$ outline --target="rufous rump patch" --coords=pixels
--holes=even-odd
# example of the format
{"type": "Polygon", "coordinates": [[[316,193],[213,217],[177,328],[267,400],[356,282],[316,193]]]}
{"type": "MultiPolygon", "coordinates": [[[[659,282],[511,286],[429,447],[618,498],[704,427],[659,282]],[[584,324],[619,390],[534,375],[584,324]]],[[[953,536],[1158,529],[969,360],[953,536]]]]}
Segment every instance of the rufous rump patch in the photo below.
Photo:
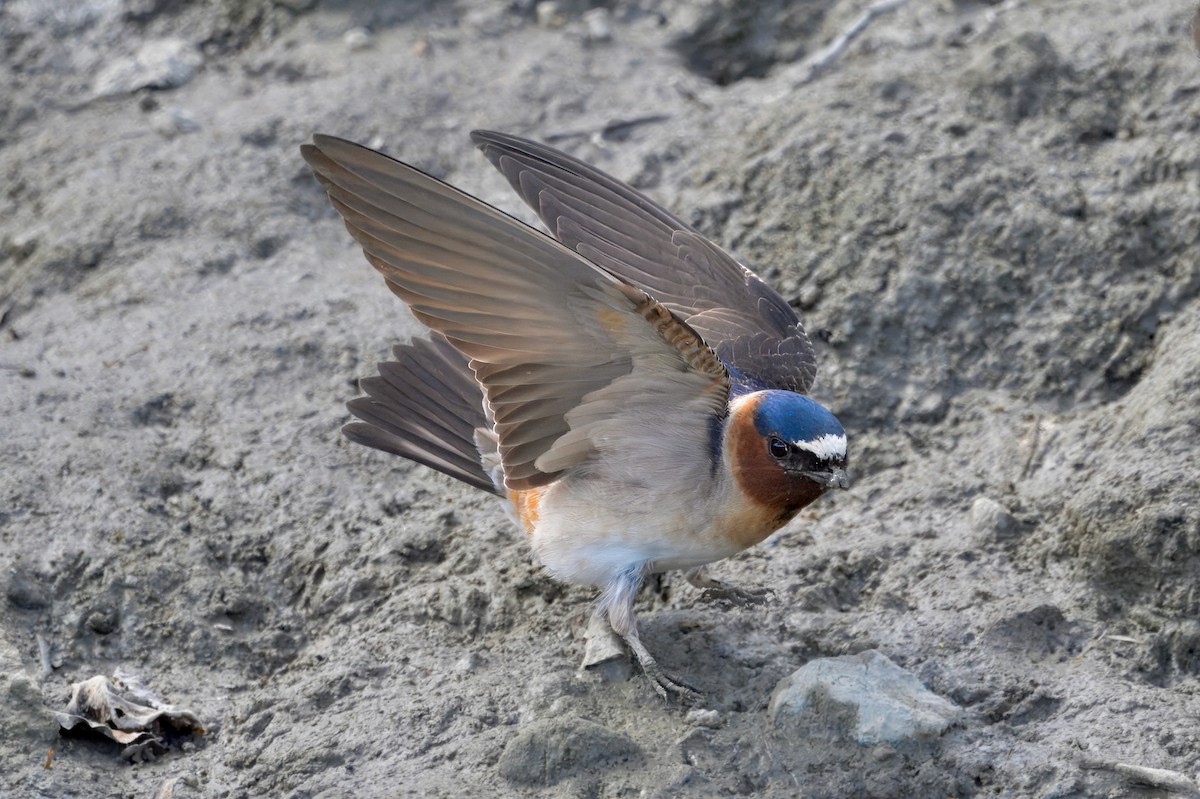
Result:
{"type": "Polygon", "coordinates": [[[539,520],[539,508],[541,493],[539,488],[518,490],[508,490],[508,497],[527,534],[531,535],[539,520]]]}

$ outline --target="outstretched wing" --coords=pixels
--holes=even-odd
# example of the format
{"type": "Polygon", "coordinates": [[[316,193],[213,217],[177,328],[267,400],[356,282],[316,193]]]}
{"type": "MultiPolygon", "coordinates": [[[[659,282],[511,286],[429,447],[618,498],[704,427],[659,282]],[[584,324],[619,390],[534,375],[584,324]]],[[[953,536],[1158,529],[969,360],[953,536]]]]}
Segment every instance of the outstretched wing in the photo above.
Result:
{"type": "Polygon", "coordinates": [[[432,334],[393,347],[394,360],[379,364],[379,375],[362,379],[359,384],[366,395],[347,402],[348,409],[360,420],[343,426],[343,434],[352,441],[418,462],[485,491],[496,493],[497,488],[483,466],[475,439],[475,429],[487,426],[482,390],[470,370],[467,359],[441,336],[432,334]]]}
{"type": "Polygon", "coordinates": [[[487,131],[474,131],[471,138],[562,243],[596,265],[647,292],[695,329],[740,378],[758,386],[808,393],[816,376],[816,355],[798,317],[784,299],[758,277],[696,231],[628,185],[556,149],[515,136],[487,131]]]}
{"type": "Polygon", "coordinates": [[[696,332],[643,291],[598,268],[549,237],[410,166],[348,141],[320,135],[300,150],[371,264],[382,273],[390,289],[408,304],[417,317],[465,355],[482,387],[498,439],[507,488],[526,489],[549,483],[568,468],[588,460],[608,426],[645,411],[647,401],[678,413],[680,423],[706,437],[710,420],[724,410],[729,390],[728,372],[696,332]]]}

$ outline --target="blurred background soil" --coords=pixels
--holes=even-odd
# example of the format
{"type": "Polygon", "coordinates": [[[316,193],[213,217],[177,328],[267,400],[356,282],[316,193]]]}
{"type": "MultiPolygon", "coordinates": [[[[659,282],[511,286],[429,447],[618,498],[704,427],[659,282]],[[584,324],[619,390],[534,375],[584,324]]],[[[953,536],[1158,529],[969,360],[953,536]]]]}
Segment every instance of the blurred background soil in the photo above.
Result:
{"type": "Polygon", "coordinates": [[[873,20],[825,70],[811,63],[868,5],[848,0],[559,3],[488,0],[382,3],[299,0],[11,0],[0,4],[0,307],[0,792],[9,797],[148,797],[175,778],[174,796],[1161,796],[1194,793],[1200,737],[1200,69],[1188,2],[913,0],[873,20]],[[549,582],[493,499],[422,468],[347,443],[338,433],[358,379],[419,327],[361,257],[297,154],[313,131],[339,135],[380,148],[529,221],[530,214],[466,138],[478,126],[544,139],[639,187],[761,273],[800,311],[822,355],[816,396],[838,414],[851,435],[852,490],[823,500],[762,545],[714,568],[725,579],[778,592],[767,609],[729,610],[700,603],[678,575],[668,575],[640,598],[644,638],[666,667],[706,692],[705,713],[665,706],[644,682],[577,673],[591,594],[549,582]],[[798,739],[771,725],[766,710],[775,683],[809,661],[876,648],[965,711],[957,727],[919,750],[798,739]],[[208,731],[146,763],[127,764],[110,741],[59,738],[52,711],[65,706],[70,684],[121,666],[200,718],[208,731]]]}

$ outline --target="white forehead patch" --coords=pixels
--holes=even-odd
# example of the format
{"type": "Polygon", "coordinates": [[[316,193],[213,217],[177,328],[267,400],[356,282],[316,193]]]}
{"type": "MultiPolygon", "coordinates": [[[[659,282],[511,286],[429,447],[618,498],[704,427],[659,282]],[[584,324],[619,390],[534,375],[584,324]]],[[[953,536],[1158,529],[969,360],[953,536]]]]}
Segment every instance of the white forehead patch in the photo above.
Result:
{"type": "Polygon", "coordinates": [[[819,459],[825,461],[845,459],[847,450],[847,439],[845,435],[826,434],[812,441],[793,441],[792,444],[798,448],[812,453],[819,459]]]}

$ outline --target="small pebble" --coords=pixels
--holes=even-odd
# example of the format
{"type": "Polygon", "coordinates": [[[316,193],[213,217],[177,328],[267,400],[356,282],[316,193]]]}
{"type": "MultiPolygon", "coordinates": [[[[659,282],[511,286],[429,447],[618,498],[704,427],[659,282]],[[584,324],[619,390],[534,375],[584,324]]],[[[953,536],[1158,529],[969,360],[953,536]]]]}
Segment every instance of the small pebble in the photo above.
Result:
{"type": "Polygon", "coordinates": [[[585,27],[587,41],[595,43],[609,42],[612,38],[611,17],[610,10],[602,6],[586,11],[582,16],[585,27]]]}
{"type": "Polygon", "coordinates": [[[553,0],[544,0],[537,4],[535,11],[536,22],[538,26],[546,28],[562,28],[566,23],[568,19],[558,3],[553,0]]]}
{"type": "Polygon", "coordinates": [[[710,728],[716,728],[721,726],[722,720],[720,713],[712,709],[703,709],[697,708],[689,711],[686,715],[685,720],[690,724],[694,726],[710,728]]]}
{"type": "Polygon", "coordinates": [[[973,528],[982,535],[995,540],[1003,540],[1015,537],[1019,532],[1019,523],[1005,507],[998,502],[986,496],[980,496],[975,499],[971,506],[970,513],[970,521],[973,528]]]}
{"type": "Polygon", "coordinates": [[[348,30],[344,33],[342,39],[347,48],[353,51],[359,51],[364,50],[371,46],[372,40],[370,32],[366,29],[362,27],[357,27],[348,30]]]}

